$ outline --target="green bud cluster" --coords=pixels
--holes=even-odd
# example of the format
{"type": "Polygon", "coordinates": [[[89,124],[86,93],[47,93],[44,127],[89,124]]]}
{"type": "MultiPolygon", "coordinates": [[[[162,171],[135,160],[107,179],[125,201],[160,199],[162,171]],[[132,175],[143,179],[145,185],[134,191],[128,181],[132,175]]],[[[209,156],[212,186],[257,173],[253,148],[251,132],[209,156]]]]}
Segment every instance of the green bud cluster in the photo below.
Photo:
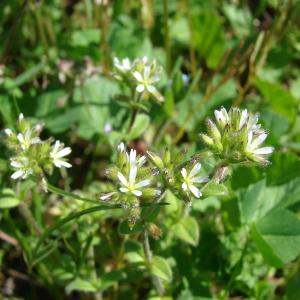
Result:
{"type": "Polygon", "coordinates": [[[255,163],[264,165],[269,163],[267,159],[268,155],[274,151],[273,147],[261,147],[261,145],[267,137],[267,133],[258,122],[258,115],[250,115],[246,109],[242,110],[238,108],[231,108],[228,113],[224,107],[219,110],[215,110],[215,122],[209,119],[207,121],[207,134],[200,133],[200,136],[203,142],[216,154],[223,159],[227,160],[230,162],[240,162],[255,163]]]}

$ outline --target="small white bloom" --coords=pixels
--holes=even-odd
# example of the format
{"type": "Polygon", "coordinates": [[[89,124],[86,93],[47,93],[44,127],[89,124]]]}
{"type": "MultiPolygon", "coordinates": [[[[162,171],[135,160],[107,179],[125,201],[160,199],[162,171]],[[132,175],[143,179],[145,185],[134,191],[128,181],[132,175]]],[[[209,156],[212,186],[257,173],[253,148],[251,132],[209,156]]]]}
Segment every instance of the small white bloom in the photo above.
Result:
{"type": "Polygon", "coordinates": [[[201,168],[201,164],[200,163],[196,163],[192,169],[189,174],[188,174],[186,169],[184,168],[181,169],[181,173],[183,178],[182,189],[186,192],[188,191],[192,193],[196,198],[200,198],[202,195],[201,191],[195,186],[195,183],[203,183],[208,181],[208,176],[197,176],[197,174],[199,174],[201,168]]]}
{"type": "Polygon", "coordinates": [[[274,147],[263,147],[259,148],[260,145],[264,142],[267,137],[267,133],[263,132],[261,133],[257,136],[254,135],[253,131],[249,131],[248,134],[248,139],[246,147],[246,153],[249,155],[254,155],[254,158],[258,159],[260,161],[266,161],[266,160],[265,156],[270,154],[274,151],[274,147]]]}
{"type": "Polygon", "coordinates": [[[120,61],[119,59],[115,57],[114,60],[114,65],[120,72],[125,73],[130,72],[132,68],[132,64],[130,60],[128,59],[130,58],[125,58],[120,61]]]}
{"type": "Polygon", "coordinates": [[[125,150],[125,146],[123,142],[121,142],[117,147],[119,152],[123,152],[125,150]]]}
{"type": "Polygon", "coordinates": [[[125,177],[121,172],[118,172],[117,176],[122,186],[119,190],[123,193],[127,193],[132,194],[138,197],[140,197],[142,194],[141,188],[148,186],[152,182],[149,180],[143,180],[137,183],[136,180],[137,171],[137,167],[135,166],[131,166],[129,172],[129,176],[128,181],[125,177]]]}
{"type": "Polygon", "coordinates": [[[131,149],[129,155],[126,153],[128,161],[129,161],[130,166],[134,166],[141,167],[145,164],[146,160],[146,157],[144,156],[138,157],[135,149],[131,149]]]}
{"type": "Polygon", "coordinates": [[[217,110],[214,111],[215,117],[219,125],[223,128],[228,124],[229,124],[230,119],[228,114],[225,108],[223,106],[219,111],[217,110]]]}
{"type": "Polygon", "coordinates": [[[55,166],[59,168],[64,167],[69,168],[73,166],[69,163],[65,161],[64,157],[70,154],[72,150],[71,149],[70,147],[63,148],[63,145],[57,140],[54,145],[51,152],[50,151],[50,156],[52,159],[55,166]]]}
{"type": "Polygon", "coordinates": [[[23,113],[20,113],[18,118],[19,122],[20,122],[24,120],[24,116],[23,113]]]}
{"type": "Polygon", "coordinates": [[[8,136],[12,136],[13,134],[12,130],[8,128],[4,129],[5,134],[8,136]]]}
{"type": "Polygon", "coordinates": [[[32,137],[33,133],[32,130],[26,130],[24,134],[20,133],[17,136],[18,142],[19,140],[20,145],[23,150],[26,150],[32,145],[40,143],[41,141],[39,137],[32,137]]]}
{"type": "Polygon", "coordinates": [[[34,174],[33,173],[32,167],[31,169],[29,165],[29,160],[25,157],[22,158],[17,160],[11,160],[11,166],[17,170],[11,175],[11,178],[15,180],[19,178],[26,179],[30,174],[34,174]]]}

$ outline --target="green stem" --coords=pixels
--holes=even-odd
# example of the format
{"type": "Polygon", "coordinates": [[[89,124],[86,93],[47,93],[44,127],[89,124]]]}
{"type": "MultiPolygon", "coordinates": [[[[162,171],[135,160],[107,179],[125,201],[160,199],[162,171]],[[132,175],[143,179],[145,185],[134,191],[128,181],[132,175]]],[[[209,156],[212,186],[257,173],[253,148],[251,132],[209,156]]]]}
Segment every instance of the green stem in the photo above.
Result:
{"type": "MultiPolygon", "coordinates": [[[[146,259],[149,266],[151,266],[152,258],[152,254],[150,246],[148,230],[147,230],[146,226],[144,226],[143,235],[143,246],[146,259]]],[[[161,296],[164,294],[165,290],[162,283],[160,278],[158,276],[152,275],[152,280],[158,294],[161,296]]]]}
{"type": "Polygon", "coordinates": [[[33,229],[35,231],[36,235],[41,235],[42,233],[42,231],[40,227],[36,221],[35,220],[30,210],[25,202],[21,202],[18,207],[18,209],[20,213],[24,218],[26,221],[29,227],[33,229]]]}
{"type": "Polygon", "coordinates": [[[171,69],[171,54],[170,39],[169,35],[168,16],[168,0],[163,0],[163,7],[164,25],[164,38],[165,42],[166,60],[166,67],[167,73],[169,76],[171,69]]]}
{"type": "MultiPolygon", "coordinates": [[[[92,280],[96,283],[98,279],[97,272],[96,273],[95,257],[94,246],[91,244],[88,250],[87,257],[88,259],[88,263],[91,268],[92,271],[91,272],[92,280]]],[[[98,292],[94,293],[94,299],[97,300],[101,300],[103,299],[102,294],[99,290],[98,292]]]]}

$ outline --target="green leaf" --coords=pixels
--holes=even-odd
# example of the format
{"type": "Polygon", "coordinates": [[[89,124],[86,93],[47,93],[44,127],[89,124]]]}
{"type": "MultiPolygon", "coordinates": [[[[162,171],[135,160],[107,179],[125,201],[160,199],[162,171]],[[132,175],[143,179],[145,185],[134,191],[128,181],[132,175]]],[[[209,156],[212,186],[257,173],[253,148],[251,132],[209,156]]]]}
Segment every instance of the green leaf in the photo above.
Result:
{"type": "Polygon", "coordinates": [[[166,281],[169,282],[172,280],[172,271],[170,266],[168,262],[165,258],[158,256],[154,256],[152,261],[151,264],[151,272],[152,274],[157,276],[166,281]]]}
{"type": "Polygon", "coordinates": [[[134,241],[127,240],[125,244],[125,258],[132,264],[144,265],[145,260],[143,252],[143,250],[140,244],[134,241]]]}
{"type": "Polygon", "coordinates": [[[255,225],[253,225],[251,229],[251,236],[255,243],[258,249],[264,258],[267,264],[268,264],[274,267],[279,268],[283,266],[283,262],[275,253],[271,246],[266,242],[258,231],[255,225]]]}
{"type": "Polygon", "coordinates": [[[18,206],[20,202],[20,199],[18,199],[13,190],[6,188],[4,188],[0,193],[0,208],[2,209],[6,208],[10,208],[18,206]]]}
{"type": "Polygon", "coordinates": [[[182,218],[178,223],[174,225],[173,232],[174,230],[174,235],[185,242],[194,246],[198,245],[200,233],[199,226],[194,217],[188,216],[189,217],[182,218]]]}
{"type": "Polygon", "coordinates": [[[219,62],[223,54],[224,44],[224,34],[222,25],[220,17],[213,11],[205,10],[192,16],[192,39],[194,46],[198,51],[201,56],[206,60],[207,65],[211,68],[215,68],[219,62]]]}
{"type": "Polygon", "coordinates": [[[278,211],[273,211],[266,215],[263,219],[258,222],[256,226],[257,230],[262,237],[265,242],[272,248],[276,256],[280,258],[283,263],[287,263],[293,260],[300,255],[300,221],[295,214],[287,210],[276,210],[278,211]]]}
{"type": "Polygon", "coordinates": [[[141,136],[149,126],[150,120],[149,116],[148,116],[144,114],[138,114],[136,118],[132,127],[132,128],[129,133],[126,137],[126,140],[129,141],[137,138],[141,136]]]}
{"type": "Polygon", "coordinates": [[[278,84],[260,80],[256,80],[256,85],[260,92],[261,92],[265,99],[270,105],[274,112],[276,112],[287,119],[288,119],[291,124],[294,120],[296,115],[296,106],[297,102],[295,98],[290,94],[288,90],[285,89],[278,84]]]}
{"type": "Polygon", "coordinates": [[[69,294],[70,293],[73,291],[93,292],[94,292],[98,291],[97,290],[95,286],[88,281],[80,278],[77,278],[72,281],[66,286],[66,290],[69,294]]]}
{"type": "Polygon", "coordinates": [[[95,44],[99,44],[101,35],[100,36],[101,33],[99,29],[92,28],[88,28],[86,29],[82,29],[74,31],[73,32],[71,38],[71,40],[72,46],[79,47],[86,47],[93,43],[95,44]]]}
{"type": "Polygon", "coordinates": [[[105,291],[119,281],[126,278],[126,277],[125,273],[120,270],[113,270],[115,271],[108,272],[101,275],[100,285],[99,287],[100,291],[105,291]]]}
{"type": "Polygon", "coordinates": [[[219,184],[214,182],[215,181],[210,181],[205,187],[203,190],[203,197],[219,196],[224,196],[228,195],[228,191],[227,187],[223,184],[219,184]]]}

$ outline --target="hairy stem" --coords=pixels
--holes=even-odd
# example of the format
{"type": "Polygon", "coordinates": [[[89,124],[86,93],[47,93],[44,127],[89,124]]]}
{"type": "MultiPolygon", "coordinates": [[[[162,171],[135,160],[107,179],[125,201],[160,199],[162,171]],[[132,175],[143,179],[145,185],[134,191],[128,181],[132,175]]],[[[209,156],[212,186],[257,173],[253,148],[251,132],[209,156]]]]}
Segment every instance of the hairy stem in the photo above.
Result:
{"type": "MultiPolygon", "coordinates": [[[[150,246],[148,230],[144,225],[143,236],[143,246],[145,255],[148,265],[151,265],[152,259],[152,254],[150,246]]],[[[152,275],[152,280],[158,294],[161,296],[164,294],[165,290],[162,283],[160,278],[154,275],[152,275]]]]}
{"type": "Polygon", "coordinates": [[[23,216],[27,223],[29,227],[33,229],[37,236],[42,234],[42,231],[40,227],[36,221],[35,220],[30,210],[25,202],[21,202],[18,207],[18,209],[21,215],[23,216]]]}

